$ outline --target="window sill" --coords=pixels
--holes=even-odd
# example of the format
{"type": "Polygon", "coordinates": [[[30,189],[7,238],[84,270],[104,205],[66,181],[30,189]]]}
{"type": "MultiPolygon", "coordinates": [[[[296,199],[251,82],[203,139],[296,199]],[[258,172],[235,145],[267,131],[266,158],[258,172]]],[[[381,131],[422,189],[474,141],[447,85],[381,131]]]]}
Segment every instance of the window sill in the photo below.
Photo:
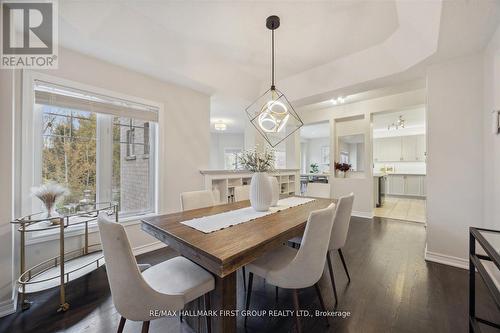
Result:
{"type": "MultiPolygon", "coordinates": [[[[52,241],[59,240],[59,228],[55,228],[47,231],[34,232],[33,235],[29,235],[26,240],[26,245],[28,246],[52,241]]],[[[141,219],[158,216],[158,213],[147,213],[149,214],[131,216],[120,218],[119,223],[125,227],[136,225],[141,223],[141,219]]],[[[83,236],[85,233],[85,225],[84,223],[71,227],[65,231],[65,239],[75,237],[83,236]]],[[[88,228],[90,234],[98,232],[97,220],[89,223],[88,228]]]]}

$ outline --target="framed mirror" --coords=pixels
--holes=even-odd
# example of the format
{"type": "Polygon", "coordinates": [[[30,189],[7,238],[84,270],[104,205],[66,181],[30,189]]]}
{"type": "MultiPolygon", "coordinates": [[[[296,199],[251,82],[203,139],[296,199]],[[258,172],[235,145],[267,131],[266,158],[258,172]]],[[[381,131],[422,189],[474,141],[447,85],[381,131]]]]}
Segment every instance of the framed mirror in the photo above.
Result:
{"type": "Polygon", "coordinates": [[[346,163],[351,165],[350,172],[364,172],[365,168],[365,134],[357,134],[353,135],[340,136],[338,139],[338,154],[337,161],[340,163],[346,163]]]}

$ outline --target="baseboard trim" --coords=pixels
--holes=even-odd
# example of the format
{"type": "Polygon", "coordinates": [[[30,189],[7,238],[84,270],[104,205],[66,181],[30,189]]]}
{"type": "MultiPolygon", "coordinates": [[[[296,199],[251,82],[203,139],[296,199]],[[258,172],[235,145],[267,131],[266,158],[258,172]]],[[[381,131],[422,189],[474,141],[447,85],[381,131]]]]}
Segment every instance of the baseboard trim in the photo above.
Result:
{"type": "Polygon", "coordinates": [[[11,314],[16,312],[17,306],[17,296],[11,299],[0,303],[0,318],[11,314]]]}
{"type": "Polygon", "coordinates": [[[143,245],[133,248],[133,252],[135,256],[139,255],[156,250],[166,247],[168,246],[164,243],[160,241],[159,241],[143,245]]]}
{"type": "Polygon", "coordinates": [[[427,261],[434,262],[451,266],[459,268],[468,270],[469,266],[469,261],[466,259],[447,255],[433,252],[429,251],[428,252],[426,248],[425,253],[425,260],[427,261]]]}
{"type": "Polygon", "coordinates": [[[373,218],[373,214],[374,213],[370,212],[352,211],[351,215],[357,217],[368,219],[372,219],[373,218]]]}

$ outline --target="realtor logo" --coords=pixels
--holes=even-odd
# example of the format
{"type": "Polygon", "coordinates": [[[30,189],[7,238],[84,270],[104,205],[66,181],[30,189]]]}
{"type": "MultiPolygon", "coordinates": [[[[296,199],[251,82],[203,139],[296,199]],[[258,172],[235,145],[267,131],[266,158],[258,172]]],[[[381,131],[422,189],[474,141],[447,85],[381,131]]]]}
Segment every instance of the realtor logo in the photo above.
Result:
{"type": "Polygon", "coordinates": [[[2,47],[0,68],[28,68],[57,69],[58,52],[57,33],[57,2],[52,0],[40,1],[4,0],[1,2],[1,45],[2,47]]]}

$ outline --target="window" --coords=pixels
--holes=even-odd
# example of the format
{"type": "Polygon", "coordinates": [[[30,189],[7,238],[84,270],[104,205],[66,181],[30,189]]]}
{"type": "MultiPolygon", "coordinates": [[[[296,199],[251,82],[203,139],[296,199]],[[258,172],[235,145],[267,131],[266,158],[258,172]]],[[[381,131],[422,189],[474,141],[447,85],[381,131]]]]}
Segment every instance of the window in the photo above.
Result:
{"type": "Polygon", "coordinates": [[[129,213],[139,213],[143,211],[145,207],[150,207],[150,180],[152,176],[150,171],[149,150],[149,122],[130,118],[114,117],[113,122],[113,154],[112,195],[113,201],[119,202],[120,211],[129,213]]]}
{"type": "Polygon", "coordinates": [[[34,115],[41,125],[40,131],[35,131],[35,143],[37,132],[41,134],[41,138],[43,143],[39,161],[34,160],[35,174],[39,174],[38,183],[53,181],[66,186],[70,193],[59,205],[71,208],[86,198],[96,202],[118,202],[121,217],[154,212],[155,208],[155,180],[154,159],[149,156],[155,156],[155,136],[157,109],[105,96],[35,81],[35,102],[34,115]]]}
{"type": "Polygon", "coordinates": [[[79,199],[83,199],[84,190],[88,192],[95,201],[96,189],[96,115],[89,112],[80,111],[49,106],[41,105],[43,116],[43,128],[42,137],[43,141],[42,162],[42,182],[53,181],[64,185],[68,188],[70,193],[64,200],[63,204],[77,203],[79,199]]]}
{"type": "Polygon", "coordinates": [[[224,169],[227,170],[232,170],[239,169],[240,167],[238,160],[238,156],[242,151],[241,149],[237,148],[225,148],[224,151],[224,169]]]}
{"type": "Polygon", "coordinates": [[[286,168],[286,152],[284,151],[275,151],[275,168],[279,169],[286,168]]]}

